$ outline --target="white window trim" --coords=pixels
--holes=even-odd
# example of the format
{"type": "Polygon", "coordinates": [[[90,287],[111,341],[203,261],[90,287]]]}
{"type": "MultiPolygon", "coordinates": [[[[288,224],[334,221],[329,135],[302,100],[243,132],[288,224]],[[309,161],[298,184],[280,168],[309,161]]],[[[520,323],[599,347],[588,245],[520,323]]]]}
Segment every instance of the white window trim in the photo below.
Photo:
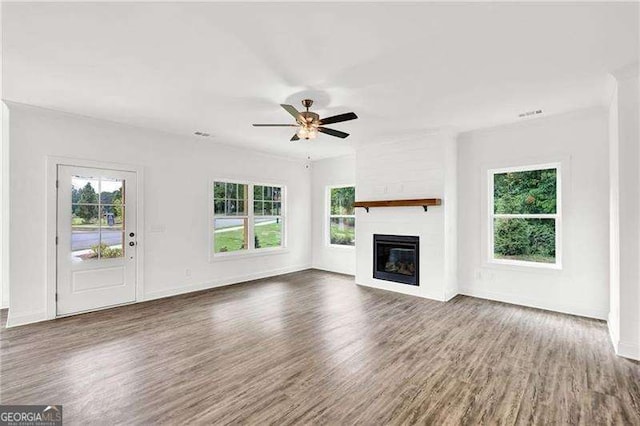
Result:
{"type": "Polygon", "coordinates": [[[231,260],[241,258],[254,257],[288,253],[287,237],[288,233],[287,206],[287,187],[283,184],[252,181],[230,178],[216,178],[210,179],[208,187],[209,221],[209,262],[231,260]],[[243,184],[247,185],[247,215],[243,216],[234,216],[234,218],[247,218],[247,225],[248,245],[248,249],[228,252],[215,253],[215,230],[214,221],[215,217],[214,202],[214,192],[213,190],[215,182],[243,184]],[[280,217],[282,220],[282,245],[279,247],[259,248],[255,248],[254,233],[254,223],[256,217],[280,217]],[[253,208],[254,197],[253,190],[253,186],[272,186],[281,188],[281,216],[255,216],[253,208]]]}
{"type": "MultiPolygon", "coordinates": [[[[327,247],[340,249],[351,250],[355,250],[355,240],[353,245],[332,244],[330,234],[330,224],[331,218],[352,218],[356,219],[355,210],[353,215],[331,215],[331,193],[332,189],[351,187],[355,188],[355,184],[341,184],[337,185],[328,185],[325,189],[325,210],[324,217],[325,229],[324,233],[325,237],[325,244],[327,247]]],[[[355,231],[357,234],[357,223],[355,231]]]]}
{"type": "Polygon", "coordinates": [[[562,170],[560,161],[552,163],[548,163],[492,169],[487,170],[488,186],[487,196],[488,216],[488,251],[487,262],[491,265],[500,265],[547,269],[562,270],[562,170]],[[556,214],[494,214],[494,175],[504,173],[530,171],[535,170],[556,168],[556,214]],[[496,218],[555,219],[555,242],[556,252],[555,263],[546,263],[494,258],[494,219],[496,218]]]}

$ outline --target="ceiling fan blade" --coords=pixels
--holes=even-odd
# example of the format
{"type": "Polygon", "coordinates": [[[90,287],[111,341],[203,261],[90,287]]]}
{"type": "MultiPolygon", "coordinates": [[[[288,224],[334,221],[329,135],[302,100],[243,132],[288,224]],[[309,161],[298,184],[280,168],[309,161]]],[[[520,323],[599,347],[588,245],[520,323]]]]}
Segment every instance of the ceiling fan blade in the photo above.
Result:
{"type": "Polygon", "coordinates": [[[293,137],[289,140],[292,141],[296,141],[300,139],[297,134],[297,133],[293,135],[293,137]]]}
{"type": "Polygon", "coordinates": [[[298,125],[296,124],[253,124],[254,127],[298,127],[298,125]]]}
{"type": "Polygon", "coordinates": [[[318,131],[335,137],[343,138],[343,139],[349,136],[349,134],[344,132],[324,127],[318,127],[318,131]]]}
{"type": "Polygon", "coordinates": [[[351,120],[356,119],[358,118],[356,114],[352,112],[348,112],[348,113],[341,114],[321,119],[319,122],[320,125],[330,124],[347,121],[351,120]]]}
{"type": "Polygon", "coordinates": [[[281,108],[282,107],[295,118],[297,122],[299,122],[303,121],[303,119],[299,111],[295,110],[297,109],[291,105],[285,104],[281,104],[281,108]]]}

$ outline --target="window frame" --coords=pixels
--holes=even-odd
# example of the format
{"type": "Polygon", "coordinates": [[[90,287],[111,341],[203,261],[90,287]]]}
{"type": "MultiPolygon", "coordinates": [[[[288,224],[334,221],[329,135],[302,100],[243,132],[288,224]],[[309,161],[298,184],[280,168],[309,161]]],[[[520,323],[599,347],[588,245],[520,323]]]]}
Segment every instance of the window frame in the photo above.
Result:
{"type": "Polygon", "coordinates": [[[328,247],[335,248],[352,250],[356,248],[355,236],[357,232],[356,219],[356,212],[354,207],[354,215],[331,215],[331,190],[336,189],[350,187],[356,188],[356,184],[339,184],[337,185],[327,185],[325,188],[325,239],[325,245],[328,247]],[[331,244],[331,218],[354,218],[354,245],[331,244]]]}
{"type": "Polygon", "coordinates": [[[544,163],[491,169],[487,170],[487,190],[488,245],[487,262],[492,265],[501,265],[531,268],[562,270],[562,168],[561,162],[553,162],[551,163],[544,163]],[[547,169],[556,169],[556,214],[505,214],[495,213],[494,200],[494,176],[498,174],[514,172],[522,172],[538,170],[544,170],[547,169]],[[555,259],[555,263],[548,263],[518,260],[508,259],[501,259],[495,258],[494,244],[495,234],[495,220],[500,218],[511,219],[515,218],[530,219],[555,219],[555,246],[556,252],[555,259]]]}
{"type": "Polygon", "coordinates": [[[286,185],[278,183],[251,181],[241,179],[225,178],[214,178],[209,180],[208,190],[209,218],[209,261],[227,260],[231,259],[284,253],[288,251],[287,244],[287,229],[288,225],[287,216],[287,189],[286,185]],[[225,216],[216,218],[247,218],[247,232],[248,240],[246,249],[227,252],[215,253],[215,205],[214,186],[216,182],[242,184],[247,185],[247,214],[240,216],[225,216]],[[279,216],[256,216],[254,213],[254,186],[268,186],[281,188],[281,210],[279,216]],[[277,247],[255,248],[255,218],[268,218],[270,217],[280,217],[282,221],[281,245],[277,247]]]}

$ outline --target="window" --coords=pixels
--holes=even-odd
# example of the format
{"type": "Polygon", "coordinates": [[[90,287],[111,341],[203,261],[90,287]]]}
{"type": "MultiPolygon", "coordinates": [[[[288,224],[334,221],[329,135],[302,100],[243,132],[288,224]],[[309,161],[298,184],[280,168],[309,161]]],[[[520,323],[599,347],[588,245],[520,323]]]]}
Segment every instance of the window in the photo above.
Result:
{"type": "Polygon", "coordinates": [[[234,252],[249,252],[269,248],[276,248],[283,247],[284,224],[283,205],[284,192],[283,187],[279,186],[253,185],[255,184],[221,181],[214,181],[213,186],[213,253],[219,255],[234,252]]]}
{"type": "Polygon", "coordinates": [[[247,199],[247,185],[243,184],[226,182],[214,182],[214,253],[241,251],[240,250],[248,250],[247,239],[248,226],[247,199]]]}
{"type": "Polygon", "coordinates": [[[328,187],[329,207],[329,232],[328,239],[330,245],[345,246],[355,246],[355,213],[354,209],[355,195],[355,186],[342,186],[340,187],[328,187]]]}
{"type": "Polygon", "coordinates": [[[282,189],[279,187],[272,186],[254,185],[254,244],[256,249],[274,247],[280,247],[282,243],[283,224],[282,219],[282,189]]]}
{"type": "Polygon", "coordinates": [[[497,263],[545,267],[560,268],[560,228],[561,224],[560,181],[560,164],[550,164],[489,171],[489,184],[490,210],[489,218],[490,262],[497,263]]]}

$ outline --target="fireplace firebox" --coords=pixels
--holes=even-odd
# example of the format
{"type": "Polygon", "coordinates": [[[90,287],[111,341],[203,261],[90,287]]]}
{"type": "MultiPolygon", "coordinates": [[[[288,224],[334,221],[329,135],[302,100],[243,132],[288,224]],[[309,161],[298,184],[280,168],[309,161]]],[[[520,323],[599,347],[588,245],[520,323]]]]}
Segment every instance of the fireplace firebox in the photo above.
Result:
{"type": "Polygon", "coordinates": [[[419,237],[415,236],[389,235],[374,234],[373,249],[373,277],[378,279],[390,281],[417,286],[419,285],[419,237]]]}

